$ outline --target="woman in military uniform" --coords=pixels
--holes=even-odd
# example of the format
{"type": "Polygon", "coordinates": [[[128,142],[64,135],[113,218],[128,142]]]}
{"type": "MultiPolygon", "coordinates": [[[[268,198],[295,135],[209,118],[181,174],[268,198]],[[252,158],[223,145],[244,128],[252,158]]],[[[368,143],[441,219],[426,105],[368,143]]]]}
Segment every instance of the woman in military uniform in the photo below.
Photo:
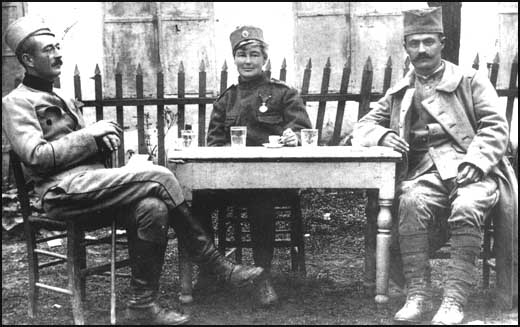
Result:
{"type": "MultiPolygon", "coordinates": [[[[230,126],[247,126],[246,146],[260,146],[268,141],[269,135],[281,135],[280,142],[287,146],[297,146],[300,142],[300,130],[304,128],[312,128],[305,106],[297,90],[280,81],[267,78],[262,69],[268,58],[267,45],[264,41],[262,29],[256,27],[248,26],[243,26],[231,33],[230,38],[234,59],[239,75],[238,84],[231,86],[218,98],[214,104],[208,131],[207,146],[225,146],[230,144],[230,126]]],[[[254,243],[253,254],[255,265],[263,267],[269,273],[273,254],[274,228],[274,200],[287,194],[288,190],[274,191],[253,190],[245,195],[249,200],[248,205],[248,214],[251,224],[252,239],[254,243]]],[[[261,304],[268,305],[275,303],[278,299],[268,274],[257,286],[258,299],[261,304]]],[[[230,196],[235,193],[225,192],[226,196],[230,196]]],[[[213,197],[213,203],[219,197],[213,197]]]]}

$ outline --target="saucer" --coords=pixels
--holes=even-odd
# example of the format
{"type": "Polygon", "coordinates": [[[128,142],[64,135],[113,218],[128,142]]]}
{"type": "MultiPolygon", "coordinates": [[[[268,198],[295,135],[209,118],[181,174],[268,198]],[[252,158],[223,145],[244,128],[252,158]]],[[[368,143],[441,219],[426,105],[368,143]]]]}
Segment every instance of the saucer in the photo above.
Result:
{"type": "Polygon", "coordinates": [[[284,146],[284,144],[278,144],[264,143],[263,146],[269,148],[280,148],[284,146]]]}

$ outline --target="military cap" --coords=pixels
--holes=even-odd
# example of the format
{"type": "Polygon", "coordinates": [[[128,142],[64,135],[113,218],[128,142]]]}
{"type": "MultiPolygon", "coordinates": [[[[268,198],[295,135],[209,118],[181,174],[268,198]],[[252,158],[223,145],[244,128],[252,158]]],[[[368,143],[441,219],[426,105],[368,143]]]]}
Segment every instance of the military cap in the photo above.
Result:
{"type": "Polygon", "coordinates": [[[257,40],[265,44],[263,36],[263,32],[260,28],[252,26],[242,26],[233,31],[230,35],[230,39],[233,53],[239,45],[244,41],[251,40],[257,40]]]}
{"type": "Polygon", "coordinates": [[[428,33],[443,33],[442,14],[442,7],[435,7],[429,8],[404,11],[404,17],[404,37],[411,34],[428,33]]]}
{"type": "Polygon", "coordinates": [[[32,36],[41,35],[49,35],[54,36],[49,27],[41,17],[35,16],[25,16],[16,20],[9,25],[6,30],[4,38],[7,45],[16,53],[25,40],[32,36]]]}

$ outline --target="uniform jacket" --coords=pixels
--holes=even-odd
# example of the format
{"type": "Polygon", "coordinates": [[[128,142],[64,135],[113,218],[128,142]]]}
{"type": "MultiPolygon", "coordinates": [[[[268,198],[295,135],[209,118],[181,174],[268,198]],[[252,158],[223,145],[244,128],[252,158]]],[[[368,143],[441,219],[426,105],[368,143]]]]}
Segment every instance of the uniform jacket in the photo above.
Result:
{"type": "Polygon", "coordinates": [[[24,164],[26,175],[35,182],[35,189],[41,197],[47,189],[56,185],[67,176],[86,170],[95,169],[104,167],[100,160],[97,144],[94,137],[84,129],[85,123],[79,109],[78,102],[63,95],[59,89],[54,89],[50,92],[41,91],[21,84],[2,99],[2,127],[13,149],[19,156],[24,164]]]}
{"type": "Polygon", "coordinates": [[[298,94],[297,90],[280,81],[263,76],[248,82],[240,80],[238,85],[232,85],[214,103],[208,130],[207,146],[221,146],[230,144],[230,126],[247,126],[247,136],[246,145],[251,146],[259,146],[268,141],[268,135],[281,135],[285,129],[290,128],[299,136],[301,128],[313,128],[301,98],[298,94]],[[269,110],[262,113],[259,109],[263,101],[269,110]]]}
{"type": "MultiPolygon", "coordinates": [[[[445,70],[441,81],[437,87],[435,95],[422,101],[423,106],[451,137],[452,143],[429,151],[440,173],[442,168],[452,169],[463,162],[471,163],[480,168],[484,173],[493,175],[498,183],[500,198],[492,214],[501,219],[495,219],[495,231],[499,236],[494,247],[513,254],[517,266],[518,228],[518,183],[511,165],[504,155],[509,141],[508,124],[503,111],[499,109],[499,105],[497,93],[486,76],[472,69],[465,70],[451,63],[445,61],[445,70]]],[[[387,92],[374,108],[355,125],[353,135],[353,144],[368,146],[378,145],[383,136],[389,132],[397,133],[406,140],[409,140],[411,110],[414,88],[414,72],[412,69],[406,76],[387,92]]],[[[402,168],[399,177],[404,178],[407,174],[406,159],[402,168]]]]}

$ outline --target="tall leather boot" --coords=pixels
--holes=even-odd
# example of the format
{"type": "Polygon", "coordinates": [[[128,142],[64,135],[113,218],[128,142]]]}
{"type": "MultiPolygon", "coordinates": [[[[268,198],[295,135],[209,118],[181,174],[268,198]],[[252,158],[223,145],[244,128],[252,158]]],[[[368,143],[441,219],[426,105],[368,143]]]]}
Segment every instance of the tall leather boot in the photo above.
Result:
{"type": "Polygon", "coordinates": [[[165,325],[179,325],[188,322],[189,316],[171,310],[167,310],[160,307],[157,301],[157,296],[159,288],[159,281],[164,261],[164,256],[166,245],[138,239],[136,236],[134,240],[129,240],[129,250],[132,263],[131,267],[132,271],[132,276],[131,283],[132,293],[131,298],[128,302],[127,316],[129,320],[141,323],[165,325]]]}
{"type": "Polygon", "coordinates": [[[184,202],[176,207],[174,213],[170,217],[170,223],[178,236],[179,241],[183,243],[191,259],[196,263],[200,265],[207,265],[210,270],[225,281],[239,287],[248,284],[260,276],[263,272],[262,267],[253,267],[237,265],[230,262],[219,252],[211,241],[198,220],[194,218],[187,204],[184,202]]]}

